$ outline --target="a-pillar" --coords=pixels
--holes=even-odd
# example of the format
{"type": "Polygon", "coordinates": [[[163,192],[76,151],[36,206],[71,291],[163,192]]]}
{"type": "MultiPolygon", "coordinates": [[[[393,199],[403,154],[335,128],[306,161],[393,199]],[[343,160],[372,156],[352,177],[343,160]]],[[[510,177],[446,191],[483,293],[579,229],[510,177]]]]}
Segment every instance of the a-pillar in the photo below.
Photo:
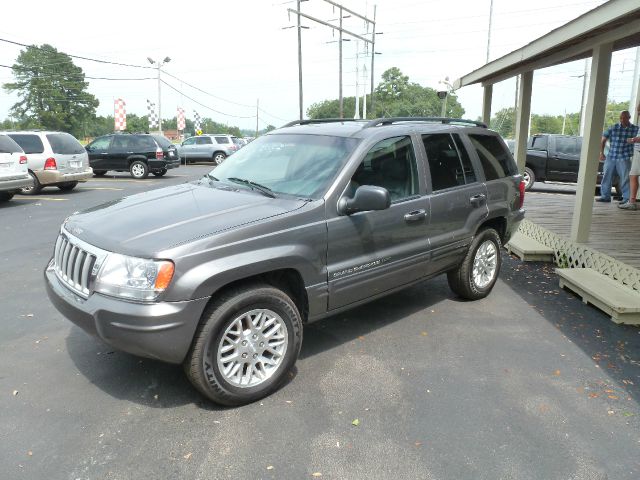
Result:
{"type": "Polygon", "coordinates": [[[484,85],[483,92],[482,117],[482,121],[488,126],[490,126],[491,112],[492,100],[493,84],[488,84],[484,85]]]}
{"type": "Polygon", "coordinates": [[[611,66],[612,43],[605,43],[594,48],[586,108],[584,136],[580,160],[576,198],[572,221],[571,240],[580,243],[588,242],[591,227],[594,196],[600,151],[600,146],[606,109],[610,70],[611,66]]]}
{"type": "Polygon", "coordinates": [[[518,106],[516,114],[516,120],[515,143],[514,155],[517,163],[518,171],[523,173],[525,168],[527,148],[527,144],[529,133],[529,127],[531,108],[531,102],[533,75],[533,71],[530,71],[522,73],[519,87],[518,100],[518,106]]]}

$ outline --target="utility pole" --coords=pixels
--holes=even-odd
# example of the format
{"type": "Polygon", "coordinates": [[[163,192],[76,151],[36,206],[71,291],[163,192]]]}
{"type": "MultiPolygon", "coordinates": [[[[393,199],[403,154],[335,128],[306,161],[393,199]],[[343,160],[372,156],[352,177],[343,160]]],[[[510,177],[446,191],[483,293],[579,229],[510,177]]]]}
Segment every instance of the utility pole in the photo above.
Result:
{"type": "Polygon", "coordinates": [[[297,26],[298,48],[298,56],[299,95],[299,118],[302,122],[303,118],[303,94],[302,71],[302,61],[301,28],[301,24],[300,1],[302,0],[297,0],[297,26]]]}
{"type": "Polygon", "coordinates": [[[584,135],[585,122],[586,108],[585,109],[588,80],[588,78],[590,67],[590,60],[588,57],[585,61],[585,70],[583,76],[583,86],[581,102],[580,110],[579,127],[579,135],[582,136],[584,135]]]}
{"type": "Polygon", "coordinates": [[[257,138],[258,137],[259,123],[259,98],[257,99],[256,108],[256,133],[255,137],[257,138]]]}
{"type": "MultiPolygon", "coordinates": [[[[342,15],[346,12],[363,20],[368,24],[372,24],[375,33],[375,21],[370,19],[331,0],[323,0],[339,10],[340,14],[340,21],[338,26],[304,13],[300,11],[300,4],[301,0],[297,0],[297,10],[289,8],[288,12],[297,15],[298,37],[299,84],[300,96],[300,119],[302,119],[302,65],[301,42],[301,28],[309,28],[300,26],[301,17],[310,20],[338,31],[340,35],[339,57],[339,88],[340,98],[342,101],[342,41],[347,41],[342,37],[345,34],[369,44],[373,43],[373,41],[363,36],[343,28],[342,18],[346,18],[342,15]]],[[[342,106],[341,111],[343,114],[343,102],[340,102],[342,106]]],[[[288,29],[293,27],[284,27],[288,29]]],[[[372,55],[376,53],[372,52],[372,55]]]]}
{"type": "Polygon", "coordinates": [[[359,94],[359,43],[360,42],[356,41],[356,70],[355,75],[356,83],[355,88],[356,86],[355,99],[355,110],[354,119],[360,119],[359,94]]]}
{"type": "Polygon", "coordinates": [[[343,9],[341,5],[339,8],[339,74],[339,117],[344,119],[343,85],[343,24],[343,9]]]}
{"type": "Polygon", "coordinates": [[[488,29],[487,45],[486,58],[486,63],[489,63],[490,46],[491,34],[492,21],[493,11],[493,0],[490,0],[489,24],[488,29]]]}
{"type": "Polygon", "coordinates": [[[375,113],[374,90],[374,61],[376,53],[375,50],[376,26],[376,12],[378,6],[374,5],[372,38],[371,47],[371,85],[370,89],[371,107],[371,111],[375,119],[375,113]]]}
{"type": "Polygon", "coordinates": [[[154,61],[151,57],[146,57],[150,64],[156,64],[157,66],[158,95],[158,121],[159,131],[162,136],[162,127],[161,104],[161,79],[160,74],[161,68],[164,64],[168,63],[172,60],[167,56],[162,61],[158,60],[159,61],[154,61]]]}

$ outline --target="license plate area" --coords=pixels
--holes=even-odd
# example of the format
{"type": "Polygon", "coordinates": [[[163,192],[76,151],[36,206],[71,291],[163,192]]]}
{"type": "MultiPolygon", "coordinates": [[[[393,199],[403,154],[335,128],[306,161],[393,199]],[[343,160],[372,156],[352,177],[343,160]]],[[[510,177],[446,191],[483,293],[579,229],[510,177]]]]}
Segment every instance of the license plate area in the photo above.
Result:
{"type": "Polygon", "coordinates": [[[78,169],[76,168],[81,168],[82,164],[82,162],[80,161],[70,161],[70,167],[73,168],[78,169]]]}

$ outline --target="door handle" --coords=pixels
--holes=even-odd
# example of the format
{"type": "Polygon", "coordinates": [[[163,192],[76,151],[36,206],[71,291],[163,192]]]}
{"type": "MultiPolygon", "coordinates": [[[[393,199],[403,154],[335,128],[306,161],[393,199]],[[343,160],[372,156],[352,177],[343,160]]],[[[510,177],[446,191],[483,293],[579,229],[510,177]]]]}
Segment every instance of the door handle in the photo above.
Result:
{"type": "Polygon", "coordinates": [[[108,152],[101,152],[101,155],[108,155],[108,152]]]}
{"type": "Polygon", "coordinates": [[[471,197],[470,198],[470,204],[474,206],[475,207],[479,207],[485,203],[486,199],[486,195],[482,194],[478,194],[471,197]]]}
{"type": "Polygon", "coordinates": [[[426,218],[426,211],[423,209],[419,209],[421,210],[416,210],[408,213],[404,215],[404,220],[409,223],[409,222],[413,222],[421,220],[426,218]]]}

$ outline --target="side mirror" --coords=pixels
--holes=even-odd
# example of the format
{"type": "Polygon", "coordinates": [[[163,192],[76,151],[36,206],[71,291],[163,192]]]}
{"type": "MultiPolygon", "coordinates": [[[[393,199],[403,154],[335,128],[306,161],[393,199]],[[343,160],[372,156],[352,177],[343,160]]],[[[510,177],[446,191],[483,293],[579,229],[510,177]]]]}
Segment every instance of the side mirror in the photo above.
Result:
{"type": "Polygon", "coordinates": [[[353,198],[343,196],[339,201],[338,206],[339,214],[348,215],[363,211],[384,210],[389,208],[391,204],[391,200],[389,192],[383,187],[368,185],[364,185],[357,188],[353,198]]]}

